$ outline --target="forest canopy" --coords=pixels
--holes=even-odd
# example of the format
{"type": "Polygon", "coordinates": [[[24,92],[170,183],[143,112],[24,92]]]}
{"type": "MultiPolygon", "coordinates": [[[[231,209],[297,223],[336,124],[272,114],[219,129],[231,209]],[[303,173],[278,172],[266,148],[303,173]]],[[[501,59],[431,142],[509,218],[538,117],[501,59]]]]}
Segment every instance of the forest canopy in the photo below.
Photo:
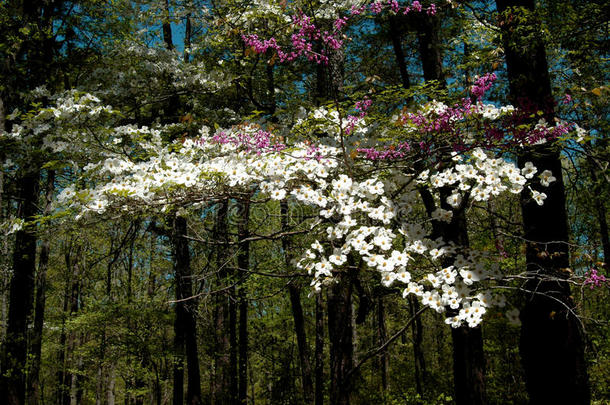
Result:
{"type": "Polygon", "coordinates": [[[603,404],[610,400],[609,290],[610,284],[608,98],[608,3],[600,0],[391,1],[351,0],[82,0],[5,0],[0,6],[0,237],[1,303],[0,402],[10,404],[372,404],[603,404]]]}

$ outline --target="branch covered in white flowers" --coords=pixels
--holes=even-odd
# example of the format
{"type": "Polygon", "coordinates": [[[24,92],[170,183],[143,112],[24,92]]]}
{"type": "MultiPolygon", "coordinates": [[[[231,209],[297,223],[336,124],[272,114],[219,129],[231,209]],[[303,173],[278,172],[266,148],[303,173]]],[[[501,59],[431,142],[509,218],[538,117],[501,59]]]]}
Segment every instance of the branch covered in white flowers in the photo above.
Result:
{"type": "MultiPolygon", "coordinates": [[[[87,182],[97,185],[90,188],[66,187],[58,197],[59,203],[74,210],[77,217],[107,212],[162,211],[177,207],[191,208],[254,190],[254,202],[289,199],[311,207],[319,215],[311,230],[319,237],[297,262],[297,267],[311,274],[313,291],[318,291],[335,281],[338,273],[353,271],[348,263],[359,263],[376,273],[384,286],[401,286],[404,297],[414,293],[427,306],[440,313],[449,313],[446,322],[454,327],[464,324],[476,327],[489,307],[506,305],[503,296],[492,293],[484,286],[501,277],[491,256],[475,251],[457,251],[455,246],[440,239],[428,239],[430,220],[416,214],[420,204],[417,189],[423,187],[428,189],[436,199],[440,199],[440,189],[450,186],[455,191],[446,200],[452,210],[437,208],[431,220],[450,222],[454,211],[468,202],[469,197],[476,201],[485,201],[505,193],[519,193],[528,186],[535,200],[541,204],[545,196],[528,185],[538,170],[529,163],[521,171],[513,162],[490,156],[480,148],[454,154],[450,165],[431,164],[426,168],[378,168],[373,160],[356,157],[351,143],[340,142],[345,130],[338,125],[349,125],[354,137],[364,134],[365,122],[363,118],[351,124],[334,111],[322,116],[319,111],[311,113],[311,119],[328,118],[325,132],[331,136],[315,145],[309,142],[281,143],[280,138],[256,125],[240,125],[210,133],[207,127],[202,128],[197,139],[163,143],[161,134],[169,127],[150,128],[118,127],[113,129],[111,138],[120,139],[131,136],[133,146],[131,152],[109,156],[85,167],[87,182]]],[[[549,171],[540,174],[540,184],[546,186],[555,179],[549,171]]],[[[303,131],[301,120],[294,130],[303,131]]]]}

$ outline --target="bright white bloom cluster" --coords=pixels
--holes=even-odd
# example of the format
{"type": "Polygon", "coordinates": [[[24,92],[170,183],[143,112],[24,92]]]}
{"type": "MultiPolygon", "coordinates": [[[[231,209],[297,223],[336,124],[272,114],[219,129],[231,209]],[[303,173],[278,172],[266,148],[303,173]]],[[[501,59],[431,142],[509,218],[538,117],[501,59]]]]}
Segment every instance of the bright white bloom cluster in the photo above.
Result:
{"type": "Polygon", "coordinates": [[[501,116],[510,114],[514,112],[515,108],[511,105],[509,105],[498,107],[492,104],[485,104],[480,102],[476,103],[475,112],[481,114],[483,118],[493,120],[500,118],[501,116]]]}
{"type": "MultiPolygon", "coordinates": [[[[453,165],[439,170],[434,167],[422,172],[407,173],[393,169],[375,172],[369,162],[346,161],[341,148],[322,144],[315,146],[304,143],[279,148],[272,136],[254,125],[239,125],[210,135],[207,127],[201,130],[201,139],[184,141],[167,146],[160,141],[163,129],[120,127],[112,135],[119,139],[130,134],[143,140],[136,146],[147,157],[131,161],[128,154],[110,156],[85,168],[92,179],[98,179],[99,185],[89,190],[63,189],[59,201],[76,209],[82,215],[88,212],[101,213],[111,209],[148,209],[180,205],[191,206],[231,195],[241,191],[257,191],[256,198],[279,200],[290,198],[314,208],[320,214],[312,230],[319,236],[298,262],[298,266],[313,276],[312,285],[317,291],[360,263],[379,273],[381,283],[387,287],[402,285],[404,296],[415,294],[427,306],[440,313],[451,313],[446,322],[454,327],[465,324],[476,327],[490,306],[503,304],[505,299],[483,292],[480,282],[499,276],[490,259],[476,252],[457,251],[456,246],[428,238],[427,221],[415,217],[418,195],[415,187],[427,186],[438,201],[441,188],[449,186],[456,191],[445,201],[451,209],[436,209],[431,220],[451,221],[453,210],[462,207],[468,192],[475,201],[483,201],[505,192],[519,193],[537,170],[530,164],[520,171],[513,163],[491,157],[479,148],[463,156],[454,156],[453,165]]],[[[552,176],[544,172],[541,178],[551,181],[552,176]]]]}
{"type": "MultiPolygon", "coordinates": [[[[84,130],[90,122],[99,120],[103,117],[116,113],[110,106],[102,104],[100,100],[92,94],[73,91],[68,91],[56,97],[54,105],[39,110],[36,114],[24,113],[20,124],[13,125],[11,133],[0,131],[0,137],[4,136],[27,141],[33,137],[44,136],[44,145],[56,152],[64,151],[74,145],[74,141],[78,140],[79,148],[86,139],[91,139],[92,135],[84,130]]],[[[20,116],[20,111],[14,111],[9,118],[15,119],[20,116]]]]}

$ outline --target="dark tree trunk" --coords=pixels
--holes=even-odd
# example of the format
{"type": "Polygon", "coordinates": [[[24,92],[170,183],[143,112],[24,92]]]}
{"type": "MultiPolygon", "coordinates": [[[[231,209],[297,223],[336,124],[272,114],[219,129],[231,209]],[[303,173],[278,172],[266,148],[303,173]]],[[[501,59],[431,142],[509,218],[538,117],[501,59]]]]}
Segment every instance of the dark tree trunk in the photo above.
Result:
{"type": "MultiPolygon", "coordinates": [[[[296,285],[290,282],[288,289],[298,349],[301,369],[301,376],[304,402],[311,403],[314,398],[314,390],[311,372],[310,357],[310,350],[307,341],[303,311],[301,303],[300,288],[296,285]]],[[[290,240],[288,236],[282,239],[282,247],[284,252],[285,264],[288,271],[292,269],[291,260],[292,260],[290,240]]],[[[286,201],[281,201],[281,211],[282,231],[288,231],[288,226],[287,222],[288,214],[288,205],[286,201]]]]}
{"type": "MultiPolygon", "coordinates": [[[[378,343],[381,348],[386,342],[387,338],[387,333],[385,319],[385,307],[383,301],[383,297],[379,297],[378,299],[377,324],[377,329],[378,343]]],[[[388,387],[387,375],[388,367],[388,359],[387,350],[385,349],[379,353],[379,360],[381,379],[381,385],[383,392],[387,391],[388,387]]]]}
{"type": "MultiPolygon", "coordinates": [[[[423,396],[427,378],[427,373],[425,359],[422,346],[423,340],[423,328],[421,318],[420,316],[416,317],[412,327],[413,348],[414,356],[414,367],[417,393],[423,396]]],[[[412,317],[416,316],[420,309],[420,304],[417,297],[413,296],[409,296],[409,306],[412,317]]]]}
{"type": "Polygon", "coordinates": [[[248,303],[246,295],[246,291],[243,286],[239,291],[239,372],[239,378],[238,389],[239,393],[238,398],[240,404],[247,404],[248,372],[247,368],[248,362],[248,303]]]}
{"type": "MultiPolygon", "coordinates": [[[[564,403],[577,404],[590,404],[590,393],[584,351],[583,338],[578,319],[574,313],[569,283],[555,280],[566,278],[569,262],[567,213],[565,207],[565,192],[559,150],[555,145],[549,143],[528,148],[517,158],[521,167],[530,160],[540,171],[551,170],[556,179],[545,191],[547,198],[543,206],[538,206],[525,191],[522,195],[521,201],[526,249],[527,272],[531,278],[525,288],[531,292],[521,313],[522,326],[520,348],[526,379],[527,390],[532,404],[564,403]],[[557,279],[550,281],[549,276],[557,279]]],[[[535,16],[535,4],[533,0],[497,0],[509,81],[511,101],[514,105],[534,111],[542,111],[547,122],[554,123],[554,106],[544,46],[535,16]]]]}
{"type": "Polygon", "coordinates": [[[328,289],[328,320],[330,364],[330,391],[329,395],[331,404],[346,405],[350,404],[351,382],[353,378],[348,375],[353,367],[353,331],[352,296],[352,281],[346,273],[336,275],[339,281],[328,289]]]}
{"type": "MultiPolygon", "coordinates": [[[[190,263],[190,255],[187,236],[187,219],[177,216],[173,221],[173,230],[172,237],[176,292],[175,342],[176,356],[181,357],[186,356],[187,370],[187,390],[186,401],[188,405],[201,403],[200,375],[197,346],[196,329],[196,301],[192,296],[192,275],[190,263]]],[[[174,369],[175,384],[174,391],[174,401],[181,401],[183,385],[179,384],[183,381],[183,372],[184,362],[178,359],[174,369]]],[[[174,402],[178,405],[183,402],[174,402]]]]}
{"type": "MultiPolygon", "coordinates": [[[[247,404],[247,390],[248,376],[247,372],[248,358],[248,304],[246,287],[242,284],[239,289],[238,295],[239,303],[239,339],[238,392],[238,403],[243,405],[247,404]]],[[[246,240],[249,236],[249,224],[250,202],[249,197],[242,205],[242,217],[238,225],[239,249],[237,260],[238,264],[239,272],[246,275],[250,267],[250,243],[246,240]]]]}
{"type": "Polygon", "coordinates": [[[606,217],[606,211],[603,186],[598,177],[595,166],[595,163],[590,158],[589,165],[589,171],[593,185],[593,200],[595,208],[595,212],[599,225],[600,238],[602,246],[603,256],[604,258],[603,263],[604,272],[606,275],[610,275],[610,241],[608,227],[608,223],[606,217]]]}
{"type": "Polygon", "coordinates": [[[64,299],[64,317],[60,339],[60,344],[58,360],[59,367],[56,396],[57,405],[70,405],[71,397],[71,391],[73,378],[72,374],[69,370],[72,359],[71,355],[75,347],[75,337],[73,333],[68,333],[65,328],[65,322],[77,313],[79,308],[80,276],[80,249],[78,246],[75,252],[70,249],[65,254],[66,268],[72,273],[70,279],[67,283],[64,299]]]}
{"type": "Polygon", "coordinates": [[[395,58],[399,71],[402,85],[404,89],[410,89],[410,80],[402,44],[402,34],[400,28],[400,21],[398,16],[391,16],[389,20],[389,33],[393,48],[395,58]]]}
{"type": "MultiPolygon", "coordinates": [[[[346,405],[350,404],[350,396],[352,389],[350,374],[353,364],[354,349],[353,342],[354,337],[352,299],[353,281],[347,272],[347,265],[345,272],[336,274],[337,282],[328,289],[327,311],[328,319],[330,367],[330,387],[329,398],[331,404],[346,405]]],[[[329,52],[329,62],[324,66],[318,65],[317,76],[317,91],[322,101],[332,100],[340,101],[343,89],[344,69],[344,55],[341,50],[329,52]]],[[[316,358],[316,404],[318,400],[318,379],[318,367],[322,367],[316,358]]],[[[318,336],[316,336],[316,357],[318,354],[318,336]]]]}
{"type": "MultiPolygon", "coordinates": [[[[30,363],[28,375],[28,382],[27,386],[28,402],[34,404],[40,402],[40,382],[39,377],[41,350],[46,297],[46,274],[48,267],[50,244],[49,235],[42,240],[39,257],[38,270],[36,276],[36,292],[34,316],[34,325],[31,333],[30,344],[30,363]]],[[[46,200],[43,214],[47,216],[51,214],[54,189],[55,173],[52,169],[47,172],[47,181],[45,195],[46,200]]]]}
{"type": "Polygon", "coordinates": [[[26,173],[19,179],[20,188],[19,199],[20,197],[19,218],[26,220],[26,225],[16,233],[15,244],[13,252],[13,277],[10,284],[9,307],[6,332],[2,356],[2,372],[0,383],[0,391],[6,393],[6,403],[12,405],[21,405],[25,403],[26,374],[25,368],[27,357],[27,330],[28,318],[32,313],[36,256],[36,226],[28,222],[35,220],[39,187],[39,171],[35,169],[26,173]]]}
{"type": "Polygon", "coordinates": [[[192,32],[191,13],[188,13],[185,17],[185,31],[184,44],[185,48],[184,53],[184,61],[189,64],[190,58],[190,54],[191,40],[192,32]]]}
{"type": "MultiPolygon", "coordinates": [[[[55,403],[58,405],[62,405],[63,403],[62,399],[66,388],[64,385],[64,378],[66,367],[66,343],[67,339],[66,328],[66,320],[69,316],[68,310],[69,306],[69,291],[68,282],[66,284],[64,295],[62,327],[60,332],[58,356],[57,359],[58,368],[57,375],[57,381],[55,395],[55,403]]],[[[69,256],[70,257],[69,253],[66,253],[66,266],[69,271],[71,267],[69,256]]]]}
{"type": "Polygon", "coordinates": [[[315,363],[314,367],[315,383],[314,391],[315,405],[323,405],[324,393],[324,323],[324,311],[322,301],[322,294],[317,294],[315,298],[315,351],[314,355],[315,363]]]}
{"type": "MultiPolygon", "coordinates": [[[[229,378],[229,395],[231,404],[237,403],[238,393],[238,361],[237,354],[238,356],[237,337],[237,315],[236,292],[235,286],[233,284],[228,290],[228,303],[229,315],[228,319],[229,351],[229,368],[228,372],[229,378]]],[[[233,283],[232,278],[228,282],[233,283]]]]}
{"type": "MultiPolygon", "coordinates": [[[[485,388],[485,362],[482,337],[480,328],[461,327],[452,331],[453,349],[453,365],[455,400],[457,405],[481,405],[487,403],[485,388]]],[[[442,87],[446,86],[442,68],[442,56],[440,38],[440,20],[438,16],[430,16],[422,14],[416,22],[419,45],[419,50],[425,81],[435,81],[442,87]]],[[[445,242],[453,242],[465,249],[469,247],[466,218],[464,212],[462,210],[455,212],[452,222],[447,225],[435,224],[434,233],[442,237],[445,242]]],[[[451,190],[441,190],[441,208],[452,210],[445,200],[451,190]]],[[[434,202],[429,200],[426,209],[430,215],[432,211],[434,202]]],[[[430,200],[426,195],[422,191],[422,198],[430,200]]]]}
{"type": "Polygon", "coordinates": [[[432,16],[422,13],[421,12],[416,21],[417,34],[418,40],[419,50],[424,76],[425,82],[437,81],[441,86],[445,87],[445,81],[443,73],[442,55],[440,37],[440,19],[438,15],[432,16]]]}
{"type": "Polygon", "coordinates": [[[170,15],[169,0],[165,0],[164,9],[164,16],[162,24],[163,39],[165,43],[165,45],[168,50],[173,50],[174,48],[173,40],[172,35],[172,31],[170,19],[170,15]]]}
{"type": "MultiPolygon", "coordinates": [[[[427,378],[427,373],[424,354],[422,349],[423,335],[423,327],[421,317],[417,316],[414,321],[412,327],[415,377],[417,394],[424,395],[424,388],[427,378]]],[[[409,89],[410,85],[410,81],[401,40],[402,35],[399,17],[390,17],[390,35],[392,42],[395,57],[399,70],[403,88],[409,89]]],[[[409,300],[409,306],[413,317],[419,310],[420,304],[416,297],[410,295],[409,300]]],[[[421,54],[421,58],[439,60],[441,56],[435,56],[432,52],[440,52],[439,46],[435,46],[430,53],[421,54]]],[[[425,74],[431,76],[434,71],[441,72],[442,66],[433,68],[432,73],[426,70],[425,74]]],[[[427,61],[426,66],[432,63],[427,61]]],[[[420,45],[422,40],[420,38],[420,45]]]]}
{"type": "Polygon", "coordinates": [[[228,295],[226,291],[222,291],[228,278],[229,252],[227,252],[228,242],[227,217],[228,207],[228,201],[226,200],[219,204],[216,215],[216,219],[214,240],[218,242],[216,254],[216,265],[219,283],[217,287],[221,290],[215,296],[215,335],[214,372],[212,384],[212,403],[222,405],[230,404],[234,394],[230,392],[231,386],[230,341],[228,332],[229,314],[228,295]]]}
{"type": "MultiPolygon", "coordinates": [[[[455,397],[456,405],[487,405],[485,369],[485,360],[481,327],[470,328],[465,326],[452,329],[453,353],[453,366],[455,397]]],[[[465,212],[465,206],[453,211],[453,217],[450,223],[441,227],[444,241],[453,242],[458,246],[468,249],[469,245],[465,212]]],[[[446,198],[453,192],[449,189],[442,189],[441,194],[441,207],[447,211],[451,208],[446,202],[446,198]]]]}

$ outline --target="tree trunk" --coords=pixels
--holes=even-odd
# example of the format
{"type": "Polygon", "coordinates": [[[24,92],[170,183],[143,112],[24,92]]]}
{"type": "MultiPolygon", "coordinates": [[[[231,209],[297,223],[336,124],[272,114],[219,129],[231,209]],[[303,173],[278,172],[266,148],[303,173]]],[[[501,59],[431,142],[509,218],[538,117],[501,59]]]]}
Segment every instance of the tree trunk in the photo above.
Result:
{"type": "Polygon", "coordinates": [[[69,319],[77,313],[79,308],[80,280],[80,247],[77,247],[75,253],[71,246],[65,254],[66,267],[72,274],[66,285],[63,309],[64,318],[62,324],[62,328],[60,336],[60,345],[58,359],[59,370],[57,376],[57,380],[56,400],[58,405],[70,405],[71,399],[71,390],[73,379],[72,373],[69,370],[72,359],[71,355],[74,351],[75,347],[75,338],[74,333],[68,333],[65,328],[66,319],[69,319]]]}
{"type": "MultiPolygon", "coordinates": [[[[378,300],[377,323],[377,329],[378,343],[380,347],[384,345],[387,339],[387,333],[385,319],[385,307],[383,301],[383,297],[379,297],[378,300]]],[[[380,352],[379,357],[380,370],[381,378],[381,387],[384,392],[386,392],[388,388],[387,374],[388,368],[388,361],[387,350],[385,349],[380,352]]]]}
{"type": "Polygon", "coordinates": [[[314,394],[315,400],[315,405],[323,405],[324,393],[324,333],[324,311],[322,301],[322,294],[317,294],[315,298],[315,352],[314,356],[315,362],[314,368],[315,380],[315,390],[314,394]]]}
{"type": "Polygon", "coordinates": [[[391,16],[389,19],[389,35],[392,42],[393,49],[396,62],[399,69],[402,87],[405,89],[410,89],[410,80],[405,59],[405,56],[402,45],[402,34],[400,31],[400,22],[398,16],[391,16]]]}
{"type": "MultiPolygon", "coordinates": [[[[238,399],[238,403],[243,405],[247,404],[247,388],[248,342],[248,303],[246,293],[246,288],[243,283],[239,289],[239,342],[238,399]]],[[[249,238],[249,224],[250,202],[249,197],[242,205],[242,217],[238,225],[238,230],[240,245],[237,259],[239,272],[246,275],[250,267],[250,243],[244,239],[249,238]]]]}
{"type": "MultiPolygon", "coordinates": [[[[296,285],[290,282],[288,289],[298,349],[301,372],[301,379],[303,392],[303,396],[305,403],[311,403],[314,398],[314,390],[311,372],[310,357],[310,350],[307,341],[303,311],[301,303],[300,288],[296,285]]],[[[282,246],[284,254],[286,270],[288,271],[292,269],[291,259],[292,261],[290,237],[282,237],[282,246]]],[[[281,212],[282,232],[288,231],[288,226],[287,222],[288,214],[288,205],[286,201],[281,201],[281,212]]]]}
{"type": "Polygon", "coordinates": [[[33,303],[37,237],[36,232],[36,226],[32,223],[38,211],[37,206],[39,183],[39,171],[35,168],[22,175],[18,182],[20,186],[20,204],[18,217],[26,222],[22,230],[17,231],[13,253],[13,276],[10,284],[9,307],[6,332],[2,356],[2,373],[0,381],[0,391],[6,393],[6,403],[12,405],[21,405],[25,403],[26,374],[25,368],[27,357],[27,329],[28,319],[32,311],[33,303]]]}
{"type": "MultiPolygon", "coordinates": [[[[39,257],[38,269],[36,277],[36,292],[34,318],[34,325],[31,333],[30,356],[30,363],[28,375],[28,382],[27,386],[28,402],[32,404],[37,404],[40,400],[40,383],[39,376],[42,339],[46,297],[46,274],[48,267],[50,244],[49,234],[43,240],[41,245],[39,257]]],[[[43,216],[51,215],[52,210],[52,202],[54,190],[55,173],[52,169],[47,172],[47,180],[45,196],[46,200],[43,216]]]]}
{"type": "MultiPolygon", "coordinates": [[[[574,313],[569,283],[560,280],[566,277],[569,262],[567,213],[565,207],[565,191],[559,150],[551,143],[529,147],[517,158],[521,167],[530,160],[540,171],[551,170],[556,179],[545,191],[548,197],[543,206],[538,206],[525,191],[521,197],[521,202],[526,250],[527,273],[531,278],[526,284],[526,289],[531,292],[521,313],[522,326],[520,348],[526,379],[527,390],[532,404],[555,403],[590,404],[590,392],[584,354],[583,338],[578,319],[574,313]],[[557,278],[550,282],[549,277],[557,278]]],[[[554,123],[554,108],[545,50],[538,23],[535,18],[535,4],[533,0],[496,0],[497,8],[499,12],[508,74],[511,102],[518,107],[527,108],[528,113],[541,111],[548,123],[554,123]]]]}
{"type": "MultiPolygon", "coordinates": [[[[229,346],[229,368],[228,372],[229,378],[229,391],[230,403],[233,404],[237,403],[238,397],[238,361],[237,354],[238,356],[237,337],[237,316],[236,293],[235,287],[233,284],[228,290],[228,318],[229,322],[228,324],[229,346]]],[[[228,282],[233,283],[232,278],[228,282]]]]}
{"type": "MultiPolygon", "coordinates": [[[[212,403],[222,405],[231,404],[231,400],[234,396],[230,391],[231,386],[230,365],[230,343],[228,331],[229,315],[228,294],[224,291],[219,291],[215,296],[215,346],[214,361],[215,365],[212,386],[212,403]]],[[[222,289],[227,281],[229,254],[227,251],[228,243],[227,216],[228,208],[228,201],[226,200],[219,204],[216,216],[215,232],[215,236],[214,240],[218,242],[216,254],[216,264],[219,283],[218,282],[219,289],[222,289]]]]}
{"type": "MultiPolygon", "coordinates": [[[[457,405],[475,405],[487,403],[485,388],[485,363],[482,336],[480,328],[461,327],[452,331],[453,348],[453,365],[455,400],[457,405]]],[[[442,87],[446,86],[442,66],[442,55],[439,35],[440,31],[440,20],[438,16],[432,16],[421,14],[417,22],[417,32],[419,44],[419,50],[425,81],[435,81],[442,87]]],[[[469,246],[466,221],[464,211],[455,212],[452,222],[446,226],[436,225],[434,233],[442,237],[445,242],[453,242],[465,249],[469,246]]],[[[449,189],[441,191],[441,208],[452,210],[445,200],[445,195],[451,194],[449,189]]],[[[432,213],[434,201],[431,201],[426,207],[428,214],[432,213]]]]}
{"type": "Polygon", "coordinates": [[[192,277],[189,248],[187,238],[187,221],[184,217],[176,216],[173,221],[173,232],[172,237],[176,290],[176,304],[175,308],[176,314],[174,327],[175,331],[175,348],[178,359],[174,369],[175,384],[174,391],[174,404],[181,404],[183,386],[179,383],[183,382],[184,369],[184,360],[179,360],[186,355],[187,371],[187,388],[186,403],[189,405],[201,403],[200,374],[198,356],[196,332],[196,301],[192,296],[192,277]]]}
{"type": "Polygon", "coordinates": [[[348,375],[353,367],[353,334],[352,299],[352,281],[346,272],[335,276],[339,278],[338,282],[328,289],[328,320],[330,364],[330,404],[349,405],[350,401],[351,385],[353,378],[348,375]]]}
{"type": "Polygon", "coordinates": [[[164,40],[166,48],[173,51],[174,47],[172,35],[172,31],[170,19],[170,15],[169,0],[165,0],[164,7],[164,13],[162,25],[163,40],[164,40]]]}
{"type": "Polygon", "coordinates": [[[598,177],[595,169],[595,165],[591,158],[589,161],[589,171],[593,185],[593,195],[592,195],[595,208],[595,212],[599,226],[600,237],[604,259],[603,262],[604,273],[610,276],[610,241],[608,227],[608,223],[606,217],[606,211],[603,186],[598,177]]]}
{"type": "MultiPolygon", "coordinates": [[[[427,377],[427,373],[422,345],[423,339],[423,329],[421,317],[417,317],[412,325],[415,377],[417,393],[423,397],[424,393],[424,388],[427,377]]],[[[403,88],[410,89],[410,81],[401,40],[402,35],[399,23],[401,22],[397,16],[392,16],[389,21],[390,27],[389,31],[394,51],[396,62],[398,66],[403,88]]],[[[416,297],[410,295],[409,300],[409,306],[413,317],[419,310],[420,304],[416,297]]],[[[427,59],[439,60],[439,57],[434,55],[434,52],[441,52],[436,45],[431,52],[426,51],[425,54],[420,52],[422,60],[427,59]],[[429,52],[433,56],[428,56],[429,52]]],[[[432,76],[434,71],[441,71],[442,66],[433,68],[432,72],[425,70],[425,75],[432,76]]],[[[427,62],[426,66],[432,63],[427,62]]],[[[422,41],[420,38],[420,46],[422,41]]]]}

